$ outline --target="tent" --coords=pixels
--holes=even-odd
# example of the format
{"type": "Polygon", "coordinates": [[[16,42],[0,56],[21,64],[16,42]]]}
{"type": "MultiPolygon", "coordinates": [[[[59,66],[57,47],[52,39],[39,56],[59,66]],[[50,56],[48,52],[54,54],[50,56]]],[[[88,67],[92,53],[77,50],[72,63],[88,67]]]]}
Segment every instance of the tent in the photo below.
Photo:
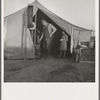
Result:
{"type": "MultiPolygon", "coordinates": [[[[5,28],[4,35],[4,49],[6,56],[13,59],[28,58],[34,58],[35,56],[35,48],[36,44],[35,42],[37,33],[35,29],[33,36],[30,33],[29,29],[25,27],[26,20],[25,16],[27,8],[27,7],[24,8],[12,14],[5,17],[4,20],[4,30],[5,28]]],[[[57,28],[57,32],[55,34],[54,45],[52,46],[56,48],[53,48],[54,53],[58,52],[59,44],[59,39],[61,36],[62,29],[63,30],[68,34],[69,42],[68,44],[69,50],[72,54],[73,50],[73,46],[74,48],[77,44],[78,40],[81,42],[86,42],[90,40],[91,32],[92,32],[91,30],[80,27],[79,27],[68,22],[64,20],[50,11],[42,5],[41,5],[37,0],[31,4],[33,7],[33,20],[36,24],[37,30],[38,28],[41,32],[42,26],[40,22],[42,19],[43,18],[47,19],[47,21],[51,23],[57,28]]]]}

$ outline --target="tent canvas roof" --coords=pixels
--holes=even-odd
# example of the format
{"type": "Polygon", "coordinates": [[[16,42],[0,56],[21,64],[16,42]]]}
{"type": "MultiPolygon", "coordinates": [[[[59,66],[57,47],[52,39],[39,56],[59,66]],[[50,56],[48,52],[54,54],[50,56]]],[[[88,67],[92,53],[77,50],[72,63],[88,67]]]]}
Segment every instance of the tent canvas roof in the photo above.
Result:
{"type": "MultiPolygon", "coordinates": [[[[34,12],[34,16],[36,12],[39,8],[41,10],[49,17],[63,29],[68,32],[68,27],[65,26],[67,26],[71,27],[71,26],[75,29],[81,31],[92,31],[89,29],[83,28],[70,23],[67,21],[61,18],[46,8],[42,5],[36,0],[37,1],[35,1],[29,5],[33,5],[36,9],[34,12]]],[[[15,15],[19,13],[21,13],[19,14],[23,13],[26,7],[12,14],[5,17],[5,18],[11,16],[15,14],[15,15]]]]}

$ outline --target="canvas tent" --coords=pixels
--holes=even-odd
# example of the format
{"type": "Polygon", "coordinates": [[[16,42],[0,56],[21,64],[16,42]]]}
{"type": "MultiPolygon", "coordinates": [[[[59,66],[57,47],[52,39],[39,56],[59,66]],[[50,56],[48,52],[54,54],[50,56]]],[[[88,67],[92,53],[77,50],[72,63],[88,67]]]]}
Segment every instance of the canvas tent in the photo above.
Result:
{"type": "MultiPolygon", "coordinates": [[[[31,34],[30,33],[29,29],[25,26],[27,22],[26,21],[25,13],[27,9],[27,7],[24,8],[10,15],[5,17],[4,20],[4,25],[5,29],[4,34],[4,48],[6,56],[14,58],[15,56],[15,59],[24,58],[34,58],[35,54],[35,47],[36,43],[34,43],[36,35],[36,30],[35,30],[33,35],[34,35],[34,40],[31,34]]],[[[36,0],[36,1],[31,4],[33,7],[33,20],[36,24],[36,26],[41,32],[42,27],[40,23],[41,20],[45,18],[56,27],[58,31],[56,33],[54,41],[54,47],[56,46],[59,47],[57,39],[58,39],[58,41],[61,36],[61,31],[64,30],[68,35],[70,41],[69,42],[69,49],[72,54],[73,50],[73,46],[74,48],[77,44],[78,40],[81,42],[85,42],[90,40],[91,33],[92,31],[87,29],[76,26],[64,20],[53,13],[43,6],[36,0]]],[[[54,48],[55,50],[55,51],[59,48],[54,48]]]]}

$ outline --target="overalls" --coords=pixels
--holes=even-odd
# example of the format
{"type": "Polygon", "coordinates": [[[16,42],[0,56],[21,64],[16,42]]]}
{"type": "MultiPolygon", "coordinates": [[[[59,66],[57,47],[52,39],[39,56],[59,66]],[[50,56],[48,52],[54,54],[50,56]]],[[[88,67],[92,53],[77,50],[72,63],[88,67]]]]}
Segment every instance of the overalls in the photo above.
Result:
{"type": "Polygon", "coordinates": [[[51,50],[51,41],[52,37],[51,39],[48,29],[48,25],[47,27],[44,27],[43,30],[43,44],[46,55],[47,56],[50,54],[51,50]]]}

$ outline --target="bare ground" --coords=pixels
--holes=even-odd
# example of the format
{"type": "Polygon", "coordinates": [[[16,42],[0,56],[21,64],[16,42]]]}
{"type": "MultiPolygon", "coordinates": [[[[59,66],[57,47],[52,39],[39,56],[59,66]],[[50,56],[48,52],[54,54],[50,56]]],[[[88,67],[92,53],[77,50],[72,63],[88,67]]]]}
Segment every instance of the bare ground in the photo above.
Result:
{"type": "Polygon", "coordinates": [[[93,63],[74,63],[69,59],[61,59],[53,57],[50,57],[46,59],[29,60],[26,61],[22,60],[5,60],[4,67],[4,81],[7,82],[95,82],[95,64],[93,63]]]}

